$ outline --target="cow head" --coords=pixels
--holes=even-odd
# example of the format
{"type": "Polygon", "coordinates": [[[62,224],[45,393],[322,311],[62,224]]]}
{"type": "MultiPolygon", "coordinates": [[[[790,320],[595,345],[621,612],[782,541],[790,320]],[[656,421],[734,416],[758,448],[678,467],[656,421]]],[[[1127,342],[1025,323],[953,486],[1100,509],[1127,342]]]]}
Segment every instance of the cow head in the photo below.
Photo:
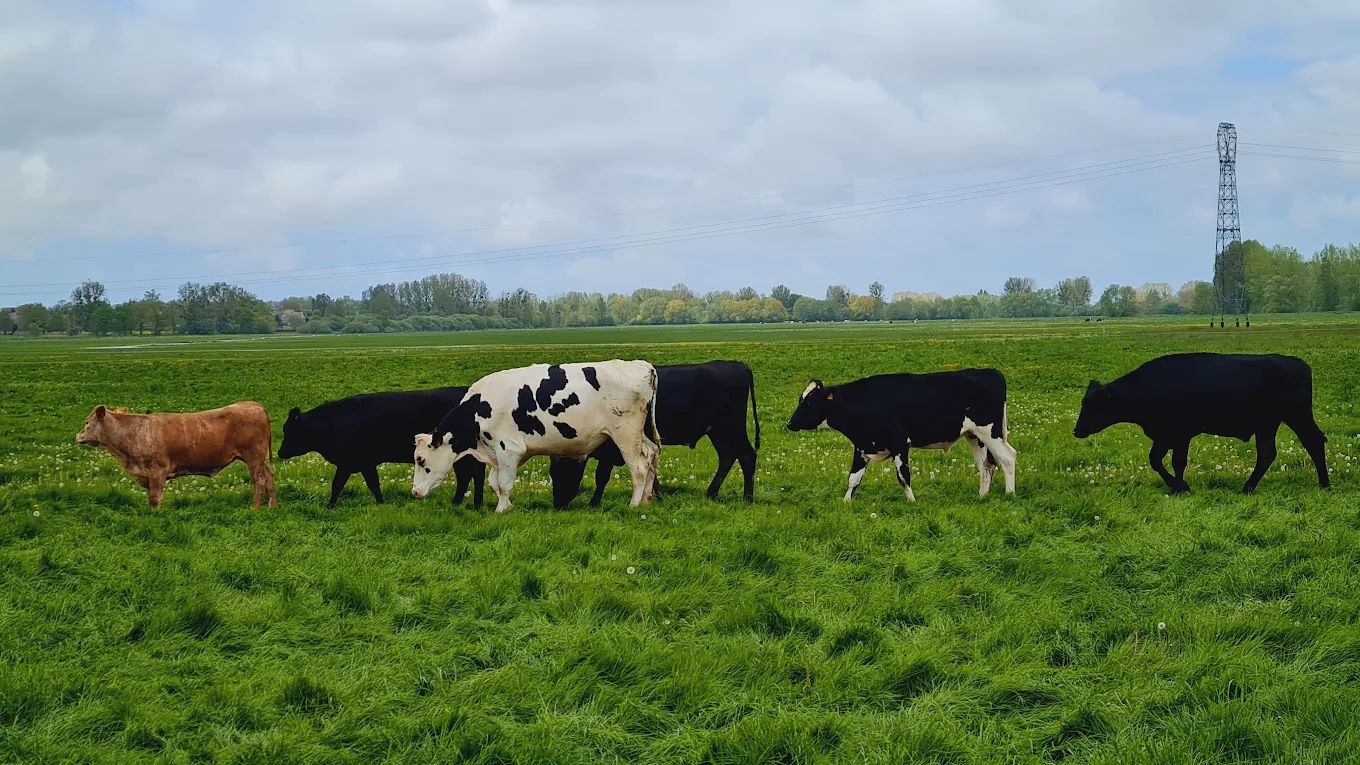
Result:
{"type": "Polygon", "coordinates": [[[436,432],[436,434],[416,434],[413,464],[413,479],[412,494],[417,498],[424,498],[446,478],[454,464],[456,455],[445,434],[436,432]]]}
{"type": "Polygon", "coordinates": [[[1110,389],[1091,379],[1082,401],[1080,411],[1073,435],[1078,438],[1084,438],[1100,432],[1119,421],[1114,410],[1110,389]]]}
{"type": "Polygon", "coordinates": [[[810,430],[818,428],[830,416],[831,404],[834,397],[834,388],[830,388],[824,385],[822,381],[813,378],[802,394],[798,406],[788,422],[787,427],[790,431],[810,430]]]}
{"type": "Polygon", "coordinates": [[[98,447],[108,443],[112,435],[112,430],[115,426],[113,415],[127,410],[123,409],[111,412],[103,405],[99,405],[88,415],[83,428],[76,436],[76,443],[83,445],[98,447]]]}
{"type": "Polygon", "coordinates": [[[318,444],[318,440],[314,431],[314,425],[298,407],[292,407],[283,426],[283,439],[278,450],[277,456],[281,459],[288,459],[299,456],[315,450],[318,444]]]}

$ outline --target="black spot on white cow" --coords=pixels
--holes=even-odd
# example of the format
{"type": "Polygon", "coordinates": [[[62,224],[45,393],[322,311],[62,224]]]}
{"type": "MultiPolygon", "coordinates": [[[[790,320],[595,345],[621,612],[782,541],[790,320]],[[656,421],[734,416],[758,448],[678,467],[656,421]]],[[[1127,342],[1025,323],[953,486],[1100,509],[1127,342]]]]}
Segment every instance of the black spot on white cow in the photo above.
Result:
{"type": "Polygon", "coordinates": [[[422,459],[431,472],[413,471],[413,495],[422,497],[442,481],[455,460],[470,456],[490,466],[492,487],[498,498],[497,512],[510,508],[509,496],[518,467],[533,456],[567,457],[579,461],[606,442],[614,443],[633,477],[633,506],[650,502],[656,475],[659,445],[654,416],[657,393],[657,371],[646,361],[617,360],[592,363],[589,378],[582,364],[536,365],[488,374],[469,387],[465,405],[452,410],[432,433],[415,436],[415,457],[422,459]],[[489,432],[502,448],[498,450],[478,435],[489,432]],[[549,414],[556,405],[575,402],[555,416],[549,414]],[[538,413],[551,417],[549,429],[538,413]]]}
{"type": "MultiPolygon", "coordinates": [[[[748,502],[753,500],[756,457],[760,442],[760,430],[755,398],[753,374],[748,366],[740,362],[720,360],[697,364],[657,366],[658,386],[656,421],[663,445],[686,445],[692,449],[707,436],[718,454],[718,468],[707,490],[708,497],[714,500],[734,464],[740,463],[744,480],[743,497],[748,502]],[[748,396],[755,437],[755,446],[747,436],[746,422],[748,396]]],[[[586,465],[584,461],[555,457],[550,468],[555,507],[565,507],[579,492],[586,465]]],[[[613,443],[606,442],[589,455],[597,460],[594,493],[589,503],[593,506],[599,504],[615,467],[624,463],[613,443]]]]}
{"type": "Polygon", "coordinates": [[[854,448],[845,501],[851,501],[869,463],[894,459],[897,477],[908,499],[914,501],[908,457],[909,448],[949,450],[961,437],[970,445],[979,474],[979,496],[987,495],[996,466],[1002,468],[1007,495],[1014,492],[1015,449],[1008,442],[1005,377],[996,369],[967,369],[923,374],[882,374],[831,387],[812,379],[787,425],[790,431],[812,430],[824,424],[848,437],[854,448]]]}
{"type": "MultiPolygon", "coordinates": [[[[329,505],[334,506],[349,478],[355,473],[360,473],[377,503],[383,502],[377,466],[383,463],[412,463],[411,440],[417,433],[429,432],[453,409],[462,403],[467,387],[447,387],[424,390],[366,393],[327,402],[305,412],[295,407],[289,413],[283,427],[284,438],[278,451],[279,459],[287,459],[314,451],[335,466],[329,505]]],[[[456,463],[457,487],[453,503],[461,503],[470,482],[474,483],[474,505],[480,507],[483,501],[486,467],[471,457],[456,463]]],[[[424,469],[422,462],[416,462],[417,469],[424,469]]]]}
{"type": "Polygon", "coordinates": [[[1312,373],[1309,365],[1297,357],[1281,355],[1236,355],[1205,353],[1170,354],[1148,361],[1125,376],[1103,385],[1094,379],[1088,384],[1073,435],[1083,439],[1118,423],[1138,424],[1152,441],[1148,462],[1174,494],[1190,489],[1184,478],[1190,441],[1195,435],[1208,434],[1247,440],[1256,437],[1257,464],[1241,491],[1251,493],[1277,457],[1276,434],[1281,423],[1293,429],[1314,463],[1321,487],[1330,487],[1325,458],[1326,437],[1315,422],[1312,409],[1312,373]],[[1174,475],[1166,470],[1163,459],[1170,450],[1174,475]]]}

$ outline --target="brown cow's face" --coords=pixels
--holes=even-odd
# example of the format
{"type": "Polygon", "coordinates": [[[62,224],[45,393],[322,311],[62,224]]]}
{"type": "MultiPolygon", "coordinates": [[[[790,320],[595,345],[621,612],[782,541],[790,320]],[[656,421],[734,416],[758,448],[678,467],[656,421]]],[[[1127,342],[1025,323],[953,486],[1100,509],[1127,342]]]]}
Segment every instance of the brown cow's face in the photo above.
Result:
{"type": "Polygon", "coordinates": [[[76,436],[76,442],[81,445],[100,446],[106,439],[110,417],[108,411],[104,405],[99,405],[88,415],[83,428],[76,436]]]}

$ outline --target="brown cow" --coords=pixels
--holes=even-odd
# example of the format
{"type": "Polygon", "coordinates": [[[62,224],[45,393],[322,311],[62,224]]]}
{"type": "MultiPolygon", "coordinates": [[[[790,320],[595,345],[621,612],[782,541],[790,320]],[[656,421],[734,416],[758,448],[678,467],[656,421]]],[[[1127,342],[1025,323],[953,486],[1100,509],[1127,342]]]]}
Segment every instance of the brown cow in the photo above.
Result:
{"type": "Polygon", "coordinates": [[[246,401],[207,411],[187,413],[129,414],[125,408],[110,411],[103,405],[97,406],[87,418],[84,427],[76,437],[76,443],[105,449],[118,459],[127,473],[146,489],[151,508],[159,508],[165,483],[168,479],[188,475],[214,476],[237,459],[244,462],[250,471],[254,489],[252,507],[260,507],[262,496],[267,493],[270,507],[276,507],[274,478],[271,466],[271,428],[267,411],[258,402],[246,401]]]}

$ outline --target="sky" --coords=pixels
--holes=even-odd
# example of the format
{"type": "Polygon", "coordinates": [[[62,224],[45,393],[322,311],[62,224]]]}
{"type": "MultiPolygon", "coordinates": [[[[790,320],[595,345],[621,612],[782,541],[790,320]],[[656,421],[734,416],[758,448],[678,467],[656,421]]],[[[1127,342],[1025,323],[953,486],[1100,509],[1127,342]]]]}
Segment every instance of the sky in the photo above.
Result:
{"type": "Polygon", "coordinates": [[[155,288],[168,297],[183,281],[232,281],[269,300],[321,292],[358,296],[366,286],[453,271],[485,281],[493,294],[524,287],[544,297],[572,290],[608,292],[685,284],[696,291],[784,285],[820,297],[828,284],[950,294],[997,293],[1008,276],[1032,276],[1041,287],[1084,274],[1097,286],[1211,278],[1219,168],[1213,142],[1220,121],[1236,125],[1243,236],[1312,253],[1327,243],[1360,242],[1360,4],[1352,0],[1030,0],[649,0],[320,0],[209,2],[186,0],[9,0],[0,11],[0,305],[58,301],[83,279],[99,279],[116,302],[155,288]]]}

